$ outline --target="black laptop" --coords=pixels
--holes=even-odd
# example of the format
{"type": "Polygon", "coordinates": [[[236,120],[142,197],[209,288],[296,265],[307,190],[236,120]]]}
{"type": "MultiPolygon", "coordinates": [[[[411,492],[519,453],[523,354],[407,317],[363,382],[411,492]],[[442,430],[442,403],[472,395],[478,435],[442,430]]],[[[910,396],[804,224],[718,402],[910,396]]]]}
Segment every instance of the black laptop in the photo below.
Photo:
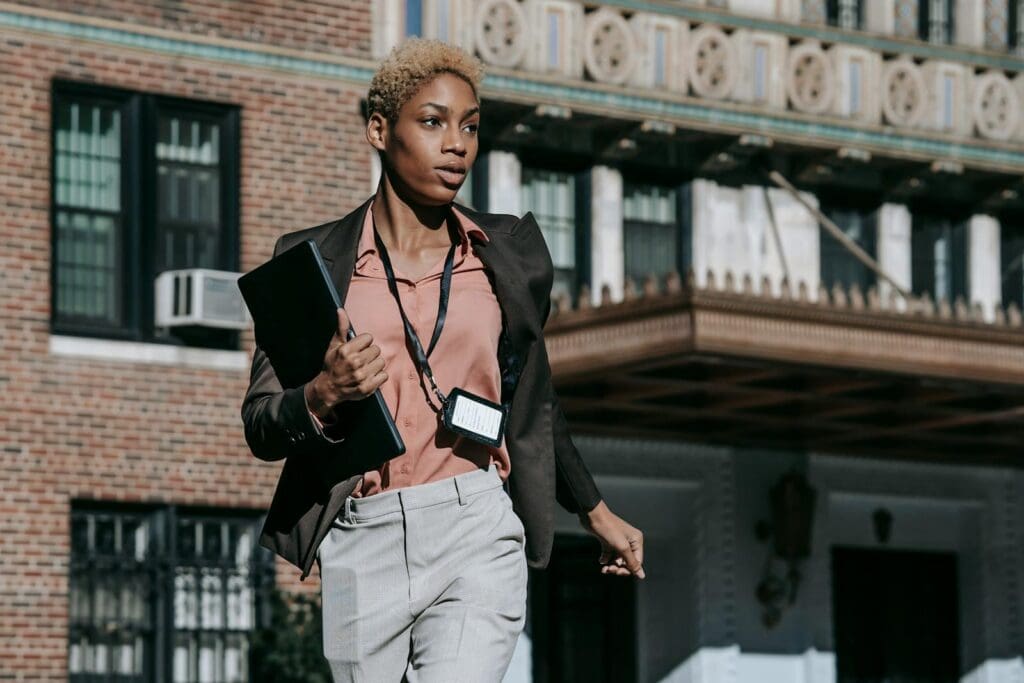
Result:
{"type": "MultiPolygon", "coordinates": [[[[315,241],[309,239],[289,249],[239,278],[238,285],[254,321],[256,343],[266,354],[283,388],[299,387],[315,377],[321,370],[328,345],[337,329],[337,310],[342,304],[315,241]]],[[[405,452],[405,446],[383,397],[379,390],[363,400],[344,402],[335,407],[339,425],[332,428],[332,436],[341,436],[340,454],[353,473],[374,469],[384,462],[405,452]]],[[[350,327],[348,339],[356,334],[350,327]]]]}

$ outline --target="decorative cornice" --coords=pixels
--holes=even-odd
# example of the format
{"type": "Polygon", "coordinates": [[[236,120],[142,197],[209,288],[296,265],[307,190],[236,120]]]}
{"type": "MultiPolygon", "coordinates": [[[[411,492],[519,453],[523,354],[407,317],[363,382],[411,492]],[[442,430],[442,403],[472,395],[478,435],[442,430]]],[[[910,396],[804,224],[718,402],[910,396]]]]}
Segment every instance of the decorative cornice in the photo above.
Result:
{"type": "Polygon", "coordinates": [[[984,323],[961,305],[956,318],[948,305],[940,306],[948,317],[940,317],[917,300],[910,302],[911,313],[883,309],[873,294],[871,308],[856,294],[852,297],[859,308],[850,307],[839,291],[833,299],[822,291],[819,303],[696,287],[693,283],[676,291],[557,314],[546,327],[545,335],[554,372],[563,379],[691,354],[727,355],[788,363],[853,368],[889,373],[912,374],[1024,386],[1024,333],[1018,312],[1011,316],[1014,325],[984,323]]]}
{"type": "Polygon", "coordinates": [[[675,16],[692,22],[717,24],[747,29],[780,33],[791,37],[815,39],[825,42],[838,42],[884,52],[893,52],[922,58],[939,59],[1014,71],[1024,70],[1024,59],[1010,54],[976,49],[964,46],[936,44],[863,31],[845,30],[830,26],[787,22],[736,13],[709,7],[697,7],[670,0],[601,0],[600,4],[635,12],[640,11],[675,16]]]}
{"type": "MultiPolygon", "coordinates": [[[[1024,148],[970,141],[938,134],[896,133],[889,127],[836,123],[794,113],[773,114],[734,104],[711,104],[705,100],[664,93],[646,95],[636,88],[605,85],[527,72],[490,67],[482,89],[484,96],[535,104],[539,101],[555,102],[588,112],[616,117],[662,120],[699,129],[740,132],[756,132],[797,143],[857,147],[881,153],[923,160],[946,157],[981,167],[1013,172],[1024,170],[1024,148]]],[[[26,30],[76,40],[83,40],[170,55],[300,74],[367,85],[376,62],[222,38],[196,35],[0,2],[0,28],[26,30]]],[[[624,1],[618,4],[672,13],[707,21],[728,19],[733,25],[762,25],[770,30],[798,31],[829,31],[825,29],[772,22],[682,6],[624,1]]],[[[911,41],[888,40],[878,49],[921,50],[928,56],[950,57],[944,52],[935,56],[929,51],[940,49],[911,41]]],[[[833,38],[854,42],[860,34],[835,31],[833,38]]],[[[959,58],[977,63],[983,55],[969,53],[959,58]]],[[[1005,68],[1021,68],[1020,60],[1010,59],[1005,68]]]]}

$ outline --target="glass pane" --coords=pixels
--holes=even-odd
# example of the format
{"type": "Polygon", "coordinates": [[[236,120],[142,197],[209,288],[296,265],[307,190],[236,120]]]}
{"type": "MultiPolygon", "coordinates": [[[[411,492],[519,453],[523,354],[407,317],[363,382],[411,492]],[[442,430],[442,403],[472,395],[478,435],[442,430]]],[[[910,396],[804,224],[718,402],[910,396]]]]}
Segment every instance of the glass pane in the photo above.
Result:
{"type": "Polygon", "coordinates": [[[220,268],[221,206],[220,126],[216,123],[192,117],[165,114],[159,117],[156,148],[157,168],[157,214],[158,218],[156,267],[158,272],[171,269],[201,267],[220,268]]]}
{"type": "Polygon", "coordinates": [[[575,184],[573,176],[567,173],[537,169],[524,168],[522,177],[524,207],[534,213],[551,254],[552,261],[556,268],[571,269],[575,267],[576,234],[575,219],[575,184]]]}
{"type": "Polygon", "coordinates": [[[112,107],[84,102],[62,101],[56,105],[56,124],[54,144],[55,198],[58,206],[116,212],[121,210],[121,149],[120,112],[112,107]]]}
{"type": "Polygon", "coordinates": [[[53,147],[56,245],[55,249],[56,317],[90,320],[112,325],[121,324],[121,211],[121,129],[120,112],[112,106],[82,101],[59,99],[56,105],[53,147]]]}
{"type": "MultiPolygon", "coordinates": [[[[830,289],[837,283],[846,289],[855,284],[864,292],[875,282],[874,274],[864,265],[842,244],[827,233],[822,233],[820,244],[821,279],[823,284],[830,289]]],[[[875,211],[855,209],[832,208],[825,211],[840,229],[870,255],[874,256],[876,247],[875,222],[875,211]]]]}
{"type": "Polygon", "coordinates": [[[256,574],[253,570],[253,552],[257,529],[252,519],[240,518],[181,517],[179,521],[179,547],[183,541],[191,545],[192,553],[180,555],[175,577],[175,627],[174,680],[183,683],[237,681],[247,681],[250,635],[255,626],[256,574]]]}
{"type": "Polygon", "coordinates": [[[1002,291],[1003,306],[1014,302],[1020,309],[1024,304],[1024,230],[1009,224],[1004,224],[1001,229],[1002,291]]]}
{"type": "Polygon", "coordinates": [[[155,566],[147,554],[152,527],[148,516],[130,512],[74,511],[72,515],[72,551],[69,572],[69,639],[68,662],[69,673],[80,676],[109,675],[143,681],[152,637],[151,601],[156,583],[155,566]]]}

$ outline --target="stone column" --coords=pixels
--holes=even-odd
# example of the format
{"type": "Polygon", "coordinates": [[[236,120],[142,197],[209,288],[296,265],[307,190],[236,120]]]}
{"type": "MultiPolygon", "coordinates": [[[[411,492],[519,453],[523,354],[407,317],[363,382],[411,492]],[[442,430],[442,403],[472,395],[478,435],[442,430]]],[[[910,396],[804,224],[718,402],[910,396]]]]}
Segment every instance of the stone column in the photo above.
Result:
{"type": "Polygon", "coordinates": [[[595,304],[600,302],[602,286],[609,285],[613,301],[619,301],[623,298],[624,278],[623,202],[623,181],[621,173],[615,169],[603,166],[596,166],[591,169],[591,226],[591,281],[592,299],[595,304]]]}
{"type": "Polygon", "coordinates": [[[985,40],[985,2],[964,2],[962,0],[955,3],[954,8],[953,44],[976,48],[984,48],[985,40]]]}
{"type": "Polygon", "coordinates": [[[521,204],[521,164],[518,158],[514,153],[502,151],[492,151],[487,156],[487,176],[488,182],[487,201],[487,211],[491,213],[504,213],[518,216],[522,215],[521,204]]]}
{"type": "Polygon", "coordinates": [[[968,227],[968,292],[972,304],[981,303],[985,319],[988,323],[994,320],[995,308],[1002,299],[1000,244],[1000,223],[996,218],[985,215],[976,215],[971,217],[968,227]]]}
{"type": "MultiPolygon", "coordinates": [[[[912,269],[911,233],[912,219],[908,208],[903,205],[886,203],[879,208],[877,219],[877,260],[882,270],[905,289],[909,290],[912,285],[911,279],[912,269]]],[[[892,285],[879,278],[879,291],[883,302],[887,302],[892,291],[892,285]]],[[[899,310],[906,310],[906,302],[899,296],[897,305],[899,310]]]]}
{"type": "Polygon", "coordinates": [[[866,31],[888,35],[895,34],[895,25],[896,11],[894,0],[872,0],[864,4],[863,26],[866,31]]]}

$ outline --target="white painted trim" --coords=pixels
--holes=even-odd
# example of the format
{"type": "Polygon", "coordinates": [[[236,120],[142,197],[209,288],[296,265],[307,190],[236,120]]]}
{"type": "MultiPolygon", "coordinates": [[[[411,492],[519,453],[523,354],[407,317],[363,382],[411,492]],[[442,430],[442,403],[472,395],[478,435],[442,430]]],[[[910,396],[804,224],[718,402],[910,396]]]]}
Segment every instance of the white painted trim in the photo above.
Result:
{"type": "Polygon", "coordinates": [[[1024,683],[1024,658],[1018,657],[1011,659],[989,659],[961,678],[961,683],[1024,683]]]}
{"type": "Polygon", "coordinates": [[[247,352],[206,349],[159,344],[55,335],[50,335],[49,354],[57,356],[94,359],[115,362],[144,363],[230,371],[246,371],[251,361],[247,352]]]}

